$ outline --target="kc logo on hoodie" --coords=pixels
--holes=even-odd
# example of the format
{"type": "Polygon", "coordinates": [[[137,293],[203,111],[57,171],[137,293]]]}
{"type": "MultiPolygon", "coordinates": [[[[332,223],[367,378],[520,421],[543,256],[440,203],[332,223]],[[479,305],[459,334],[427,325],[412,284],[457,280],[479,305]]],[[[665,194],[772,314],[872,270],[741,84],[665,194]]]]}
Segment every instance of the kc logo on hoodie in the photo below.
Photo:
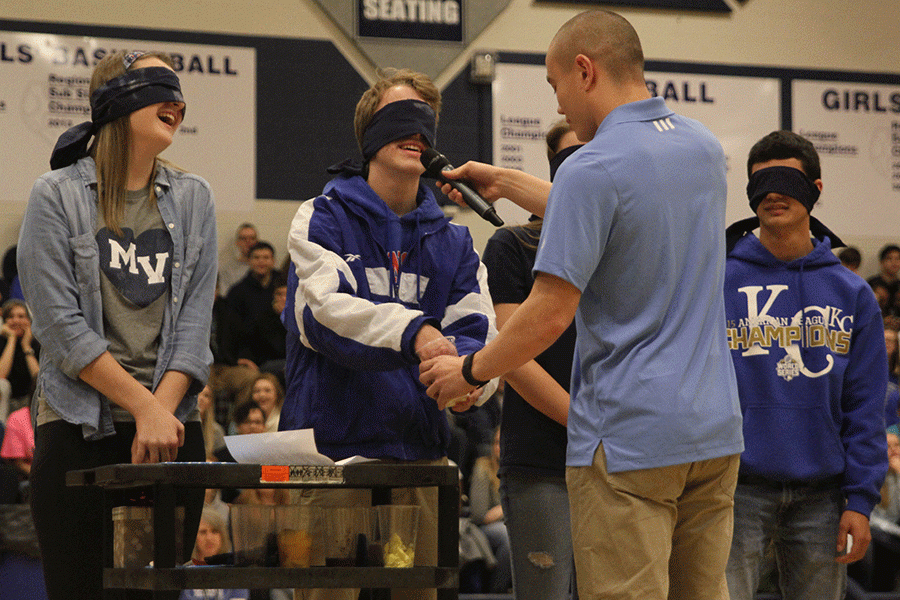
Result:
{"type": "Polygon", "coordinates": [[[791,315],[778,315],[778,297],[789,291],[789,286],[779,284],[763,286],[743,286],[736,291],[745,296],[747,305],[747,318],[729,321],[727,328],[728,345],[731,350],[740,350],[743,357],[764,356],[776,349],[784,350],[786,356],[777,364],[778,375],[788,380],[800,374],[813,378],[823,376],[831,371],[835,360],[830,353],[845,355],[849,353],[853,327],[853,316],[844,314],[843,310],[837,307],[809,305],[791,315]],[[826,348],[831,352],[825,356],[826,365],[815,372],[805,365],[801,348],[826,348]]]}

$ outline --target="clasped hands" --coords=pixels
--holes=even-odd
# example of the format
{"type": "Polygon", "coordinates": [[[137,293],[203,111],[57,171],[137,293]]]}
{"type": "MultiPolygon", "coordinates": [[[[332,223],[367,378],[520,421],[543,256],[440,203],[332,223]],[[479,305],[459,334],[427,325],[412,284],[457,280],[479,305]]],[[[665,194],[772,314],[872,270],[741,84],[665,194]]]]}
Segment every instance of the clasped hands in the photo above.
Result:
{"type": "Polygon", "coordinates": [[[434,332],[440,334],[435,330],[427,333],[421,330],[416,340],[417,354],[420,359],[420,380],[427,388],[428,395],[437,401],[438,407],[442,410],[448,407],[457,412],[462,412],[472,407],[481,396],[483,388],[474,388],[463,379],[462,374],[463,357],[459,356],[452,338],[441,335],[433,337],[434,332]],[[432,339],[425,341],[431,335],[432,339]]]}

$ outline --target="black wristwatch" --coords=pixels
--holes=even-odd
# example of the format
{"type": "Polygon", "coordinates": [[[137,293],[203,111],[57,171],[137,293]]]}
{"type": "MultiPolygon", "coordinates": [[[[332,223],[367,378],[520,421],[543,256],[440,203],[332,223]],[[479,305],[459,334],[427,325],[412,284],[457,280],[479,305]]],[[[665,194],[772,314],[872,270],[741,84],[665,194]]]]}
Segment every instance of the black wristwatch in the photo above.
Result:
{"type": "Polygon", "coordinates": [[[472,365],[475,352],[465,356],[462,367],[462,375],[466,382],[476,387],[476,389],[484,387],[490,381],[482,381],[475,379],[472,373],[472,365]]]}

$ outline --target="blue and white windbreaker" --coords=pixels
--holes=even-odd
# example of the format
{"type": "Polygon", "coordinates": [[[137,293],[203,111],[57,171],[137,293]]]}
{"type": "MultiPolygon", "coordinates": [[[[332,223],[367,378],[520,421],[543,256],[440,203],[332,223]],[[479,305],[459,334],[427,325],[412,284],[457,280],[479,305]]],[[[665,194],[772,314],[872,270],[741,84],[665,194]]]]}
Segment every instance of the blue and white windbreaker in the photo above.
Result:
{"type": "MultiPolygon", "coordinates": [[[[287,244],[292,263],[288,279],[288,299],[283,318],[287,331],[286,397],[279,424],[280,430],[314,428],[318,451],[336,460],[355,455],[406,460],[435,459],[445,456],[449,438],[447,419],[421,383],[413,343],[418,330],[427,323],[454,337],[461,356],[478,350],[497,333],[485,267],[480,261],[467,228],[453,224],[444,215],[427,185],[420,183],[416,209],[401,217],[394,214],[361,176],[342,174],[326,185],[323,195],[302,204],[293,220],[287,244]]],[[[492,381],[481,398],[487,398],[497,386],[492,381]]]]}

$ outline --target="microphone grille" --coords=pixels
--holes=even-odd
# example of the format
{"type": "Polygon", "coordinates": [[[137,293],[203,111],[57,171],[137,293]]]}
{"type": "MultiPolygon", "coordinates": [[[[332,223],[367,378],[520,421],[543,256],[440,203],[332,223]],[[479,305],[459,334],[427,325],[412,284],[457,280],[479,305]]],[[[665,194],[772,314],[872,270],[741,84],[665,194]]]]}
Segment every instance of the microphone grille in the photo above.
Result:
{"type": "Polygon", "coordinates": [[[433,148],[428,147],[423,151],[420,157],[420,161],[426,170],[425,175],[432,178],[438,178],[441,171],[442,166],[439,159],[443,158],[441,154],[433,148]]]}

